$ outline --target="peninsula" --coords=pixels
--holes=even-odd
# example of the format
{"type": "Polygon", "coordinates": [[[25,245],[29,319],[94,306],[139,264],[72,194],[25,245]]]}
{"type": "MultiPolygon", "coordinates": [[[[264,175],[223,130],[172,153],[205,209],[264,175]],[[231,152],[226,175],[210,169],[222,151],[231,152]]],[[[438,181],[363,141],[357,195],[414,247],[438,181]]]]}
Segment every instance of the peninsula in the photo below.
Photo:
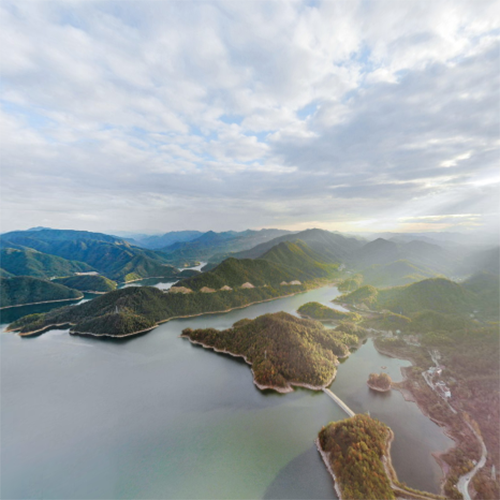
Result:
{"type": "Polygon", "coordinates": [[[244,319],[234,324],[232,328],[222,331],[212,329],[184,330],[181,335],[192,342],[214,350],[243,358],[251,366],[255,385],[261,390],[272,389],[282,393],[293,392],[293,385],[316,390],[329,386],[335,377],[338,358],[349,355],[349,349],[343,340],[345,333],[325,328],[320,322],[299,318],[283,312],[273,314],[267,314],[252,320],[244,319]]]}

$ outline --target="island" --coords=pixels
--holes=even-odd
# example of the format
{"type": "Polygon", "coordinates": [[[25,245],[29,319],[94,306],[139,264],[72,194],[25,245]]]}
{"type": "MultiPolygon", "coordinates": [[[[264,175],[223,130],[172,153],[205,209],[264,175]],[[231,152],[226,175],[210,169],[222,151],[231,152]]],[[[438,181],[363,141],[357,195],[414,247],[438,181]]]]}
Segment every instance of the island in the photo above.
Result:
{"type": "Polygon", "coordinates": [[[271,389],[281,393],[293,392],[293,385],[315,390],[319,390],[330,385],[335,377],[339,357],[346,357],[349,353],[349,349],[344,340],[348,334],[325,328],[320,322],[298,318],[284,312],[271,314],[266,314],[253,320],[244,319],[234,324],[232,328],[221,331],[212,328],[195,330],[184,329],[181,336],[188,339],[193,343],[216,351],[243,358],[251,366],[255,384],[260,390],[271,389]]]}
{"type": "Polygon", "coordinates": [[[387,392],[391,390],[391,386],[392,382],[391,377],[386,373],[383,372],[379,374],[374,373],[370,373],[367,383],[370,389],[380,392],[387,392]]]}

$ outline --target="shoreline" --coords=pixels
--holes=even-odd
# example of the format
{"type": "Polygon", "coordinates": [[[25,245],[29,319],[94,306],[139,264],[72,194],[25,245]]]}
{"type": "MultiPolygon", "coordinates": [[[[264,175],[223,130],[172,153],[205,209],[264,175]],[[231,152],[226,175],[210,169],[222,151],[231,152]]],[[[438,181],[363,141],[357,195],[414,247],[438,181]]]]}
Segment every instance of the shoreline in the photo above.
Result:
{"type": "Polygon", "coordinates": [[[330,464],[329,457],[330,453],[327,454],[322,448],[320,444],[319,438],[317,437],[314,442],[319,453],[328,471],[333,478],[334,488],[339,500],[343,500],[339,482],[337,480],[334,472],[330,464]]]}
{"type": "MultiPolygon", "coordinates": [[[[205,315],[216,314],[225,314],[239,309],[243,309],[250,306],[275,300],[294,296],[301,293],[305,293],[311,290],[304,290],[289,294],[253,302],[240,306],[221,311],[211,311],[199,313],[191,315],[177,316],[158,321],[151,329],[152,330],[164,323],[174,320],[181,319],[186,319],[198,317],[205,315]]],[[[124,337],[137,335],[144,332],[141,331],[120,335],[106,333],[104,334],[99,334],[87,333],[84,335],[103,337],[101,336],[116,337],[124,337]]],[[[24,336],[30,336],[45,330],[59,326],[56,324],[48,325],[39,330],[20,333],[17,335],[24,336]]],[[[6,332],[15,332],[19,331],[19,328],[15,329],[8,329],[7,327],[6,332]]],[[[320,285],[316,287],[310,289],[312,290],[317,289],[327,285],[320,285]]],[[[85,296],[83,296],[79,299],[64,299],[67,300],[79,300],[85,296]]],[[[74,323],[64,323],[64,325],[68,324],[75,325],[74,323]]]]}
{"type": "MultiPolygon", "coordinates": [[[[18,307],[28,306],[33,305],[37,305],[50,303],[63,302],[80,300],[85,297],[82,291],[82,295],[79,297],[65,299],[61,299],[45,301],[36,302],[20,304],[8,306],[1,307],[0,310],[8,309],[18,307]]],[[[90,293],[97,293],[95,292],[87,292],[90,293]]],[[[102,292],[105,293],[107,292],[102,292]]],[[[15,330],[10,330],[13,331],[15,330]]]]}
{"type": "Polygon", "coordinates": [[[444,496],[444,486],[451,467],[441,458],[455,448],[460,447],[460,441],[453,436],[451,427],[444,422],[432,417],[428,412],[426,408],[420,404],[411,391],[400,386],[410,379],[406,376],[406,370],[414,367],[416,362],[409,356],[398,356],[382,348],[379,348],[374,342],[374,346],[377,351],[382,354],[397,359],[405,359],[411,362],[411,367],[402,367],[401,370],[403,381],[392,384],[392,388],[400,392],[403,397],[406,401],[415,403],[422,414],[437,425],[442,430],[443,434],[453,441],[453,445],[444,450],[432,452],[430,454],[434,459],[441,469],[442,475],[440,483],[440,491],[444,496]]]}
{"type": "Polygon", "coordinates": [[[315,386],[305,383],[288,381],[286,387],[267,386],[259,384],[255,378],[255,374],[252,368],[252,364],[245,355],[232,353],[229,351],[218,349],[203,343],[203,342],[191,339],[189,336],[182,334],[178,337],[187,339],[191,344],[199,345],[204,348],[213,350],[215,352],[227,354],[233,357],[242,358],[250,367],[254,385],[261,390],[274,390],[280,394],[284,394],[294,392],[294,387],[300,387],[315,391],[320,391],[330,386],[333,382],[337,374],[337,370],[335,367],[335,371],[331,378],[326,382],[324,386],[315,386]]]}
{"type": "Polygon", "coordinates": [[[390,388],[385,389],[381,388],[371,385],[368,381],[367,383],[368,387],[372,390],[383,393],[386,392],[390,392],[392,389],[392,385],[388,387],[390,388]]]}

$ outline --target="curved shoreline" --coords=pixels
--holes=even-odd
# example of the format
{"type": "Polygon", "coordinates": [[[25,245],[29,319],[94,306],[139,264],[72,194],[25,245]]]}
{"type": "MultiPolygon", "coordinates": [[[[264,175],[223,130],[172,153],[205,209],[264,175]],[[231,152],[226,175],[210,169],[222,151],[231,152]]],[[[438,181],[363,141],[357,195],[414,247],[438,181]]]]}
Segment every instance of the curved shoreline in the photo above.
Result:
{"type": "Polygon", "coordinates": [[[370,389],[375,391],[384,393],[385,392],[390,392],[392,388],[392,386],[390,386],[386,389],[380,388],[375,386],[371,384],[367,381],[367,384],[370,389]]]}
{"type": "MultiPolygon", "coordinates": [[[[290,393],[294,391],[293,387],[301,387],[316,391],[319,391],[331,385],[335,379],[337,372],[336,368],[332,377],[322,386],[316,386],[305,383],[288,381],[285,387],[262,385],[257,382],[255,378],[255,374],[252,368],[250,368],[251,370],[254,385],[261,390],[265,390],[270,389],[282,394],[290,393]]],[[[239,354],[235,354],[229,351],[218,349],[213,346],[210,346],[200,341],[194,340],[182,333],[179,338],[186,338],[193,344],[199,345],[206,349],[210,349],[216,352],[230,355],[231,357],[243,358],[246,363],[251,367],[252,367],[252,364],[245,355],[239,354]]]]}
{"type": "MultiPolygon", "coordinates": [[[[443,499],[443,497],[430,493],[398,486],[399,482],[397,475],[392,463],[391,452],[391,447],[395,437],[394,433],[390,427],[387,427],[388,433],[386,440],[386,444],[384,453],[380,458],[385,472],[396,499],[428,500],[443,499]]],[[[338,496],[339,500],[343,500],[342,493],[342,487],[340,483],[337,479],[330,463],[330,457],[331,453],[323,450],[318,437],[315,441],[316,446],[327,469],[333,479],[334,484],[334,488],[338,496]]]]}
{"type": "MultiPolygon", "coordinates": [[[[173,320],[182,319],[186,319],[214,314],[224,314],[254,305],[290,297],[310,291],[310,290],[303,290],[294,293],[253,302],[225,310],[219,311],[211,311],[188,315],[171,317],[157,322],[150,330],[153,330],[162,324],[173,320]]],[[[107,333],[98,334],[92,333],[84,333],[88,336],[96,336],[100,337],[104,336],[113,337],[124,337],[137,335],[145,332],[141,331],[133,332],[127,334],[119,335],[107,333]]],[[[51,324],[37,330],[28,332],[21,332],[17,335],[24,336],[30,336],[53,328],[57,328],[58,324],[51,324]]],[[[20,328],[12,329],[7,328],[5,332],[16,332],[20,330],[20,328]]],[[[329,285],[321,285],[311,289],[312,290],[329,285]]],[[[73,326],[76,324],[68,322],[62,324],[65,325],[69,324],[73,326]]],[[[79,299],[64,299],[67,300],[79,300],[85,296],[83,296],[79,299]]]]}
{"type": "MultiPolygon", "coordinates": [[[[79,297],[53,300],[36,302],[20,304],[8,306],[1,307],[0,310],[8,309],[18,307],[28,306],[33,305],[37,305],[51,303],[62,302],[80,300],[85,297],[82,291],[82,295],[79,297]]],[[[93,292],[88,292],[91,293],[95,293],[93,292]]],[[[15,330],[11,330],[9,331],[13,331],[15,330]]]]}

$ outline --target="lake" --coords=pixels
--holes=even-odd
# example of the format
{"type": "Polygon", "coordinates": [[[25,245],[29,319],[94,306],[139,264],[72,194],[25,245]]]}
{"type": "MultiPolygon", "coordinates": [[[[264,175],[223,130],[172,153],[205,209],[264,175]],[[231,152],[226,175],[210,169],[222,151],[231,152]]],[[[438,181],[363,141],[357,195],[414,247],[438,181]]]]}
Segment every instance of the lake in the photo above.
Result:
{"type": "MultiPolygon", "coordinates": [[[[324,288],[222,314],[173,321],[163,324],[148,334],[123,340],[107,340],[70,336],[67,330],[53,330],[35,338],[22,338],[11,333],[1,334],[1,422],[2,498],[97,499],[124,498],[193,498],[275,498],[336,499],[330,478],[316,450],[313,442],[322,426],[347,416],[326,394],[300,389],[286,396],[254,387],[249,367],[240,360],[194,346],[178,336],[184,328],[227,328],[240,319],[283,310],[293,314],[302,303],[313,301],[329,304],[339,293],[335,287],[324,288]]],[[[365,383],[370,372],[385,370],[395,380],[401,380],[400,368],[410,363],[380,355],[369,341],[338,367],[338,376],[330,388],[355,411],[369,413],[394,428],[395,437],[391,453],[400,479],[413,487],[438,492],[441,472],[430,453],[448,448],[453,442],[412,403],[406,402],[398,391],[385,394],[371,392],[365,383]]],[[[2,311],[2,323],[12,321],[18,315],[34,312],[42,305],[2,311]]]]}

